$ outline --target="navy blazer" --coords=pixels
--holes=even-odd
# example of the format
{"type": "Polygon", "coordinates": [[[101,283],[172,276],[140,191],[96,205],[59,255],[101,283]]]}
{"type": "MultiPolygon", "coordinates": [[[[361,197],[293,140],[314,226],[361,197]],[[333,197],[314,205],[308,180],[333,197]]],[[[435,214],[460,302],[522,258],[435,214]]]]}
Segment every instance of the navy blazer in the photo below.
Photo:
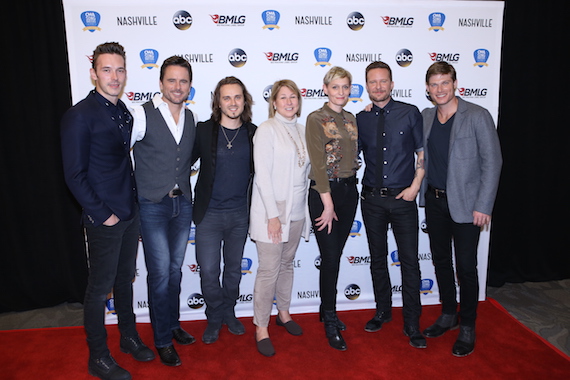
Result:
{"type": "MultiPolygon", "coordinates": [[[[210,119],[205,122],[199,122],[197,125],[195,142],[193,150],[192,164],[200,158],[200,168],[196,185],[193,212],[193,219],[196,226],[201,222],[205,215],[212,195],[215,173],[219,127],[210,119]]],[[[250,163],[250,174],[248,190],[248,200],[251,200],[251,185],[254,173],[253,156],[253,136],[257,127],[251,123],[244,123],[244,126],[247,128],[251,154],[250,163]]]]}
{"type": "MultiPolygon", "coordinates": [[[[100,225],[114,213],[120,220],[130,220],[135,214],[136,191],[133,170],[130,157],[130,143],[125,141],[117,125],[106,108],[95,96],[101,96],[92,90],[87,97],[72,107],[64,114],[61,124],[61,135],[62,155],[65,180],[69,188],[83,209],[83,222],[96,226],[100,225]]],[[[119,100],[121,106],[125,105],[119,100]]]]}
{"type": "MultiPolygon", "coordinates": [[[[486,109],[458,97],[458,106],[451,130],[446,190],[448,205],[452,219],[457,223],[473,223],[473,211],[491,215],[497,193],[502,163],[501,150],[497,133],[492,117],[486,109]]],[[[424,109],[422,113],[424,126],[424,156],[426,172],[420,193],[420,205],[425,205],[424,193],[427,189],[429,160],[428,141],[434,119],[437,115],[437,107],[424,109]]]]}

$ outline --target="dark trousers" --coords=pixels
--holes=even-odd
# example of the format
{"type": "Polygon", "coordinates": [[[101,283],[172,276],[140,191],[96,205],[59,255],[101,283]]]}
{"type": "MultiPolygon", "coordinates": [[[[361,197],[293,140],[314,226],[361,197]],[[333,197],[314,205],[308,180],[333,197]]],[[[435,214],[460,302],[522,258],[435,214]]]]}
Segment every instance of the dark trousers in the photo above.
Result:
{"type": "Polygon", "coordinates": [[[249,216],[247,205],[236,209],[226,210],[216,210],[208,209],[202,221],[196,227],[196,257],[200,270],[202,294],[206,304],[206,315],[209,323],[221,324],[225,318],[234,316],[234,310],[239,294],[239,287],[242,275],[241,270],[241,265],[249,224],[248,220],[249,216]],[[223,271],[221,270],[222,256],[223,258],[223,271]]]}
{"type": "Polygon", "coordinates": [[[371,258],[371,263],[370,267],[376,304],[377,312],[391,312],[392,300],[391,283],[387,263],[388,249],[387,234],[389,225],[391,225],[397,246],[397,253],[400,264],[402,283],[403,310],[404,324],[419,328],[419,320],[421,313],[420,288],[421,278],[418,259],[418,234],[419,226],[416,200],[409,202],[402,199],[397,199],[392,195],[383,197],[376,191],[362,191],[361,206],[371,258]]]}
{"type": "Polygon", "coordinates": [[[107,332],[105,326],[105,306],[108,294],[113,291],[115,309],[118,319],[118,327],[122,337],[134,337],[138,336],[135,323],[135,315],[133,311],[133,296],[132,283],[135,277],[136,260],[140,223],[138,213],[134,218],[128,221],[121,221],[115,225],[110,227],[102,225],[95,227],[89,225],[85,227],[88,242],[89,272],[88,283],[84,300],[84,326],[91,358],[96,359],[109,355],[107,344],[107,332]]]}
{"type": "Polygon", "coordinates": [[[333,221],[332,231],[329,235],[326,228],[319,232],[315,224],[315,219],[321,215],[324,208],[319,193],[315,190],[311,188],[309,192],[309,209],[315,236],[317,241],[321,257],[321,261],[319,282],[320,286],[321,306],[323,310],[336,310],[336,299],[339,268],[343,249],[345,245],[353,224],[358,200],[358,194],[356,188],[356,181],[349,183],[342,183],[330,182],[331,193],[338,221],[333,221]]]}
{"type": "Polygon", "coordinates": [[[446,197],[437,198],[429,190],[426,194],[426,220],[431,250],[443,313],[448,314],[453,314],[457,312],[457,299],[455,277],[452,256],[452,240],[455,253],[455,262],[459,287],[460,310],[459,315],[461,324],[467,326],[474,326],[476,321],[479,288],[477,266],[477,248],[479,240],[480,228],[471,223],[456,223],[451,218],[446,197]]]}

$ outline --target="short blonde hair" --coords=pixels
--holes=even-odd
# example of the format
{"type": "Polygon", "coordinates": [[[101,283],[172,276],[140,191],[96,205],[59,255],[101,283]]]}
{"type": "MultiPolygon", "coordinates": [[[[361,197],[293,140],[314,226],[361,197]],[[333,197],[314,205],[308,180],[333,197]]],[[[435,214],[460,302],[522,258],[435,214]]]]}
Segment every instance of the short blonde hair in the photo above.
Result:
{"type": "Polygon", "coordinates": [[[323,80],[324,84],[327,85],[334,80],[338,79],[347,78],[352,85],[352,76],[350,72],[343,68],[338,66],[334,66],[327,72],[323,80]]]}

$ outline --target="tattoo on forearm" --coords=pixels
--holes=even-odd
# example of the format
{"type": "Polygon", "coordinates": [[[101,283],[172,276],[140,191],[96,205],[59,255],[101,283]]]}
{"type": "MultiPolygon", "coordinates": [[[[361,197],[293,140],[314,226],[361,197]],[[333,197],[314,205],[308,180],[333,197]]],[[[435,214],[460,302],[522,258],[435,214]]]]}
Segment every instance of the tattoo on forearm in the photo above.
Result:
{"type": "Polygon", "coordinates": [[[420,169],[424,169],[425,168],[424,165],[424,160],[422,159],[418,159],[416,163],[416,170],[420,169]]]}

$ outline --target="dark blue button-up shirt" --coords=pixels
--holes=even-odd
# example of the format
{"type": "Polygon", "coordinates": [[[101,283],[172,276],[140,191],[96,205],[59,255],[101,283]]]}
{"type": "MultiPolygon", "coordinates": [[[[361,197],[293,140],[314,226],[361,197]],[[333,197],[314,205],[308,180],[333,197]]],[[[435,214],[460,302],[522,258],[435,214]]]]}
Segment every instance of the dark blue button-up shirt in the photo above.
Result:
{"type": "MultiPolygon", "coordinates": [[[[384,107],[385,125],[384,151],[383,156],[384,162],[382,187],[395,188],[401,188],[410,186],[414,178],[415,172],[415,153],[423,150],[423,127],[421,114],[416,106],[390,99],[389,103],[384,107]]],[[[377,139],[378,117],[380,109],[375,104],[370,112],[361,111],[357,116],[359,151],[364,151],[365,170],[362,184],[372,187],[379,187],[376,178],[377,139]]]]}

